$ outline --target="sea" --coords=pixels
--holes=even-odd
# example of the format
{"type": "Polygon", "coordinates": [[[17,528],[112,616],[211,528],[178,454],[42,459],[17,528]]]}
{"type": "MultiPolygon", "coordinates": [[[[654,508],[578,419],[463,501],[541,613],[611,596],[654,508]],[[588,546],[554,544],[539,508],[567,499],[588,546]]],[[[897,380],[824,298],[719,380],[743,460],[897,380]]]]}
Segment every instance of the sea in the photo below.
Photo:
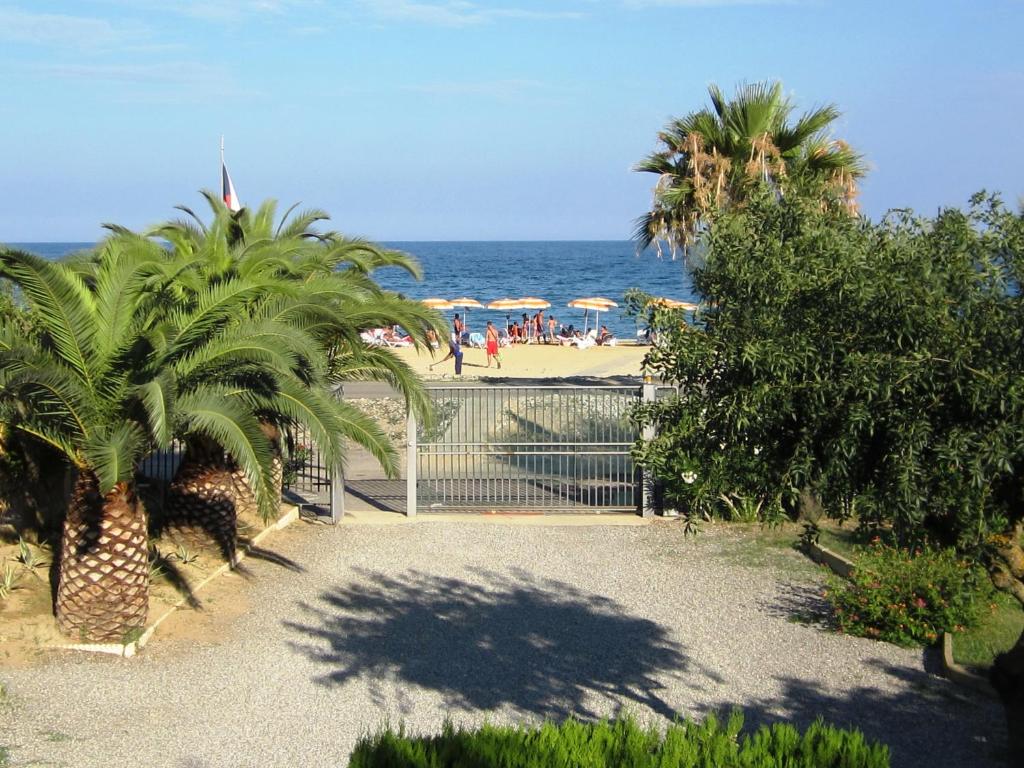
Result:
{"type": "MultiPolygon", "coordinates": [[[[658,256],[652,249],[638,254],[631,241],[433,241],[425,242],[388,242],[383,245],[409,253],[421,263],[425,277],[420,283],[401,270],[389,267],[374,274],[381,285],[415,299],[471,297],[483,304],[502,298],[537,297],[552,303],[545,316],[554,315],[560,324],[582,326],[585,312],[567,307],[571,299],[599,296],[617,301],[620,307],[601,314],[600,322],[619,338],[634,338],[637,328],[635,320],[624,315],[623,296],[627,289],[638,288],[650,294],[693,302],[694,296],[683,261],[658,256]]],[[[11,243],[7,245],[55,259],[93,247],[92,243],[53,243],[11,243]]],[[[482,330],[488,318],[503,326],[506,312],[470,309],[468,319],[471,330],[482,330]]],[[[592,311],[586,321],[594,323],[592,311]]]]}

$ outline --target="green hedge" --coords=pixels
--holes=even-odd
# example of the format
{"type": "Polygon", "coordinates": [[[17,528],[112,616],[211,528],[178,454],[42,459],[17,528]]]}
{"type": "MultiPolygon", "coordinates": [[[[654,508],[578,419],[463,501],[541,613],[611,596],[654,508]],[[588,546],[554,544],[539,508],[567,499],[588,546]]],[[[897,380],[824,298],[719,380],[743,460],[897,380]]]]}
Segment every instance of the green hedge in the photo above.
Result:
{"type": "Polygon", "coordinates": [[[818,721],[802,733],[787,723],[763,726],[751,734],[743,733],[743,715],[735,710],[725,722],[711,715],[701,723],[687,721],[671,725],[663,735],[653,728],[643,729],[630,717],[592,724],[569,719],[560,724],[546,723],[538,727],[485,725],[475,730],[458,729],[446,722],[439,736],[413,736],[388,728],[360,740],[350,758],[349,768],[621,768],[875,768],[889,768],[889,751],[885,745],[868,742],[859,731],[836,728],[818,721]]]}

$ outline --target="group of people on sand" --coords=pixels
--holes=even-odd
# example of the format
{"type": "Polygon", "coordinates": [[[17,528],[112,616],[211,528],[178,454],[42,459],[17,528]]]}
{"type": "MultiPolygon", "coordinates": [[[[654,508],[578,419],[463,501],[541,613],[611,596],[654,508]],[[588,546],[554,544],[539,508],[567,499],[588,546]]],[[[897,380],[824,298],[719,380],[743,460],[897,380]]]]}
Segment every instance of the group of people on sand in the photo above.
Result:
{"type": "MultiPolygon", "coordinates": [[[[597,345],[614,346],[617,340],[604,324],[599,330],[591,329],[587,334],[572,326],[559,325],[556,318],[552,316],[545,322],[542,309],[532,319],[524,313],[522,325],[514,321],[504,329],[498,329],[491,320],[487,321],[483,343],[486,353],[486,367],[491,368],[492,360],[500,371],[502,364],[500,347],[516,343],[541,343],[584,348],[597,345]],[[542,332],[546,326],[547,333],[542,332]]],[[[471,335],[460,314],[456,313],[448,342],[448,354],[442,359],[428,365],[429,370],[454,358],[456,375],[462,375],[463,354],[462,345],[471,341],[471,335]]],[[[477,341],[473,344],[479,346],[481,342],[477,341]]],[[[480,334],[473,334],[478,340],[480,334]]]]}
{"type": "Polygon", "coordinates": [[[532,318],[526,312],[522,316],[522,322],[511,321],[505,329],[509,343],[555,343],[555,330],[557,326],[557,319],[552,315],[545,321],[543,310],[539,310],[532,318]]]}

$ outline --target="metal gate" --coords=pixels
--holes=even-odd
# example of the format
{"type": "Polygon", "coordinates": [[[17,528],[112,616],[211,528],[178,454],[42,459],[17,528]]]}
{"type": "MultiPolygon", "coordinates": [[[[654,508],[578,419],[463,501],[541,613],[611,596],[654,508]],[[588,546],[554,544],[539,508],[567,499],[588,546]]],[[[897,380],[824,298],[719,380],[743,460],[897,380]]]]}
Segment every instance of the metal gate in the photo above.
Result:
{"type": "Polygon", "coordinates": [[[407,483],[407,513],[438,511],[528,511],[532,512],[637,511],[643,508],[642,481],[630,455],[639,433],[629,414],[644,395],[645,388],[637,386],[458,386],[430,388],[436,418],[432,425],[418,425],[410,419],[407,483]]]}

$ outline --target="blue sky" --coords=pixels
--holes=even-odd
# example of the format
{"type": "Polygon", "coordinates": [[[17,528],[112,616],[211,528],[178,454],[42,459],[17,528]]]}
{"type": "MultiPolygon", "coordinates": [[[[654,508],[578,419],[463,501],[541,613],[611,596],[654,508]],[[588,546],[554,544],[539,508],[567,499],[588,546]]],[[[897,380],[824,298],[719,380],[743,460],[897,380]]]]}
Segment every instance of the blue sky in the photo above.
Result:
{"type": "Polygon", "coordinates": [[[890,207],[909,206],[931,215],[942,205],[961,205],[980,187],[1001,191],[1014,204],[1024,193],[1024,45],[1024,1],[842,2],[826,0],[348,0],[88,0],[0,2],[0,242],[92,240],[105,220],[140,228],[171,216],[176,203],[200,205],[197,189],[219,185],[218,141],[225,133],[228,165],[243,203],[270,197],[326,208],[340,230],[379,239],[627,239],[633,219],[648,205],[653,177],[630,172],[630,166],[654,148],[655,135],[669,118],[703,106],[711,81],[731,92],[739,82],[779,78],[800,108],[834,102],[845,112],[836,133],[864,152],[873,168],[861,194],[864,211],[875,218],[890,207]]]}

